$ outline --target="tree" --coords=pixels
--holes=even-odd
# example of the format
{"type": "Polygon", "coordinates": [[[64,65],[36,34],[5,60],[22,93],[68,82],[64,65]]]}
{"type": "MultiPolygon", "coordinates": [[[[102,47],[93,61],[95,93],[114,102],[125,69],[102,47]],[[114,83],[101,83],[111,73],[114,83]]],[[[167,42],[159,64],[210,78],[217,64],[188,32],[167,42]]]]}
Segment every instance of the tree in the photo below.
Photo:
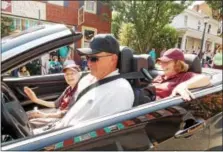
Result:
{"type": "Polygon", "coordinates": [[[2,16],[1,19],[1,37],[4,37],[9,35],[12,30],[11,31],[12,22],[13,22],[11,18],[6,17],[2,16]]]}
{"type": "Polygon", "coordinates": [[[106,2],[108,3],[112,6],[115,11],[119,12],[119,16],[121,20],[122,21],[126,23],[130,23],[134,25],[133,27],[135,32],[134,38],[135,42],[135,50],[136,50],[140,53],[145,53],[147,49],[151,47],[155,40],[156,35],[159,35],[159,32],[163,29],[165,25],[169,24],[174,17],[178,14],[182,12],[185,8],[191,4],[191,2],[185,1],[181,1],[181,4],[173,2],[174,1],[109,1],[111,2],[106,2]]]}
{"type": "Polygon", "coordinates": [[[133,26],[135,26],[131,23],[122,23],[121,27],[119,31],[119,35],[120,45],[127,46],[135,50],[138,48],[135,48],[136,44],[135,37],[135,31],[133,26]]]}
{"type": "Polygon", "coordinates": [[[152,45],[152,47],[156,48],[156,49],[158,53],[164,49],[164,48],[168,49],[174,47],[178,40],[178,37],[179,35],[176,29],[173,27],[169,25],[166,25],[156,36],[154,39],[154,41],[152,45]]]}
{"type": "Polygon", "coordinates": [[[121,27],[122,21],[120,18],[120,14],[119,16],[118,12],[114,11],[112,13],[112,24],[111,22],[112,26],[111,24],[111,30],[115,37],[119,39],[119,31],[121,27]]]}
{"type": "Polygon", "coordinates": [[[223,15],[223,11],[222,6],[223,8],[223,2],[222,1],[214,0],[205,0],[208,5],[212,8],[212,12],[217,11],[218,11],[218,13],[216,17],[217,20],[222,20],[223,15]]]}

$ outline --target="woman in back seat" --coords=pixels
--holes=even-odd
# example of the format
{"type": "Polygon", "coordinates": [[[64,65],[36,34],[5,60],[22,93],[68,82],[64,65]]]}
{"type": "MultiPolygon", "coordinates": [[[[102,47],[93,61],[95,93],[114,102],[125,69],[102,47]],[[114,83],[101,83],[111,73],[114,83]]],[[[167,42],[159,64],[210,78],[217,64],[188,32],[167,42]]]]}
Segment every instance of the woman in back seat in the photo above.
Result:
{"type": "Polygon", "coordinates": [[[210,84],[210,80],[207,76],[200,74],[192,72],[187,72],[189,68],[189,66],[185,63],[184,58],[183,52],[179,49],[177,48],[173,48],[168,50],[164,53],[162,57],[157,59],[157,63],[160,64],[160,65],[164,72],[164,75],[160,75],[156,77],[153,81],[153,85],[155,86],[157,99],[165,98],[166,97],[171,96],[175,96],[178,94],[180,94],[184,100],[188,101],[195,97],[193,95],[188,89],[192,89],[209,85],[210,84]]]}

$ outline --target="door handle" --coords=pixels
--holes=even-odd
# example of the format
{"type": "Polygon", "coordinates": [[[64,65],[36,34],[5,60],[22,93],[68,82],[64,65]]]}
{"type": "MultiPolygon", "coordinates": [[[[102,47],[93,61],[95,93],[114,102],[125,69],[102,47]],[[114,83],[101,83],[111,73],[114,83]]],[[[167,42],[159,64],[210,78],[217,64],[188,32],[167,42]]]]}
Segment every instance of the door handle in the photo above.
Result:
{"type": "Polygon", "coordinates": [[[194,134],[204,129],[206,125],[206,123],[204,119],[197,119],[196,122],[197,123],[185,129],[177,131],[174,136],[176,138],[186,138],[193,135],[194,134]]]}

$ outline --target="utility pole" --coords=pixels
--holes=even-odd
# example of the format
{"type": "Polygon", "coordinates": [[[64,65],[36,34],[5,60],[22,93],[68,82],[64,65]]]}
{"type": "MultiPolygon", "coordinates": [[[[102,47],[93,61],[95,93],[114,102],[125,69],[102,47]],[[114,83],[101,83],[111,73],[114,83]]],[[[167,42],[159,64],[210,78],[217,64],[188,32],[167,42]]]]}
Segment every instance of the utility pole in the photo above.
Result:
{"type": "Polygon", "coordinates": [[[199,53],[198,56],[201,60],[202,62],[201,61],[203,67],[204,63],[203,54],[205,53],[204,49],[205,39],[206,28],[209,18],[209,16],[205,16],[204,19],[204,28],[201,42],[201,48],[199,53]]]}

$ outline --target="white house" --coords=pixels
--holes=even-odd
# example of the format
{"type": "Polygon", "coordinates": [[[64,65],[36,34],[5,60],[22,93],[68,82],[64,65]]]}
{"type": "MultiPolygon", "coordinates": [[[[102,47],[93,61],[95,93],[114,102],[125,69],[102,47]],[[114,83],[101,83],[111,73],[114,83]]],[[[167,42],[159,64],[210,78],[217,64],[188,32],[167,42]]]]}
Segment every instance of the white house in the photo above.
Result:
{"type": "MultiPolygon", "coordinates": [[[[206,15],[196,11],[189,9],[185,9],[182,13],[176,16],[173,20],[171,24],[174,28],[175,27],[180,34],[176,47],[178,47],[190,53],[193,51],[199,52],[201,47],[201,41],[204,29],[204,18],[206,15]]],[[[216,48],[220,45],[222,45],[222,38],[218,36],[217,36],[220,23],[216,20],[209,16],[209,19],[206,26],[206,31],[204,41],[205,39],[204,47],[203,51],[211,50],[212,54],[214,52],[216,48]]]]}

